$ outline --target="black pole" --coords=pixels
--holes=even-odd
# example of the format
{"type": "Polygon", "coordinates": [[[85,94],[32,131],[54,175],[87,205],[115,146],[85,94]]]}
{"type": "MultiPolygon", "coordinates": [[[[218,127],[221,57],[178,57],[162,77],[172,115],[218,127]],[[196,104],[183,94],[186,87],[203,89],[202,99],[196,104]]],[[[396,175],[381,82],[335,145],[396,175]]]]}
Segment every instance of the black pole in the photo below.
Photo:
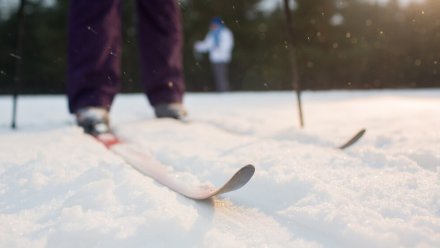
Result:
{"type": "Polygon", "coordinates": [[[297,98],[297,102],[299,115],[300,127],[303,128],[304,126],[303,113],[302,109],[301,94],[301,86],[299,80],[299,75],[298,68],[296,60],[296,54],[294,46],[294,33],[292,23],[292,18],[290,6],[290,0],[284,0],[284,7],[289,38],[289,55],[292,68],[291,67],[292,73],[292,84],[293,88],[296,92],[297,98]]]}
{"type": "Polygon", "coordinates": [[[24,14],[25,0],[20,0],[19,7],[17,13],[17,24],[16,43],[16,47],[15,54],[11,54],[12,57],[15,58],[15,64],[14,83],[15,83],[13,95],[13,100],[12,119],[11,128],[16,130],[17,124],[17,106],[18,96],[20,92],[22,81],[22,66],[23,62],[22,55],[23,46],[24,26],[24,14]]]}

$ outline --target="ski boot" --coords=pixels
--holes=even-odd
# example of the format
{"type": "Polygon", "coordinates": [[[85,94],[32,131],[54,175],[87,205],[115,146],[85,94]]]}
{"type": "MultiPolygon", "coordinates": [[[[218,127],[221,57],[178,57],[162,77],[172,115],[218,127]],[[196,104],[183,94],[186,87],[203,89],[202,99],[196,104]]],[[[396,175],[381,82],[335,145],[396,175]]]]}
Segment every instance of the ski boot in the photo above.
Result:
{"type": "Polygon", "coordinates": [[[98,107],[87,107],[81,109],[76,112],[76,119],[78,126],[82,127],[85,133],[90,134],[107,147],[109,147],[119,142],[115,135],[112,132],[109,125],[109,117],[108,112],[106,109],[98,107]]]}
{"type": "Polygon", "coordinates": [[[154,108],[155,114],[157,118],[173,118],[178,120],[185,121],[185,117],[187,116],[187,112],[186,110],[181,103],[164,103],[154,106],[154,108]]]}

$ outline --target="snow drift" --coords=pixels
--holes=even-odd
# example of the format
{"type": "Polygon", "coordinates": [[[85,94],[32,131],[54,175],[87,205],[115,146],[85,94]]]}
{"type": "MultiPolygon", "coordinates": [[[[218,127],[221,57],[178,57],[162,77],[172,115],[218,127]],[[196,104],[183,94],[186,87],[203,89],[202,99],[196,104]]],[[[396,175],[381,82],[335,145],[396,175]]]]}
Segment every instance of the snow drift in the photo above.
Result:
{"type": "Polygon", "coordinates": [[[251,182],[240,190],[208,201],[193,201],[181,196],[139,173],[117,156],[81,132],[67,112],[65,98],[61,96],[22,97],[19,105],[19,130],[9,130],[10,98],[0,96],[0,247],[298,247],[439,247],[440,237],[440,90],[392,90],[386,91],[367,91],[306,92],[304,96],[305,130],[298,129],[294,94],[287,92],[208,94],[188,94],[185,101],[193,120],[186,125],[172,120],[156,120],[142,95],[122,95],[117,98],[111,113],[114,128],[118,134],[139,149],[150,153],[176,173],[176,177],[189,184],[208,183],[218,185],[238,167],[251,163],[258,169],[251,182]],[[357,144],[345,151],[334,149],[361,128],[367,128],[367,134],[357,144]]]}

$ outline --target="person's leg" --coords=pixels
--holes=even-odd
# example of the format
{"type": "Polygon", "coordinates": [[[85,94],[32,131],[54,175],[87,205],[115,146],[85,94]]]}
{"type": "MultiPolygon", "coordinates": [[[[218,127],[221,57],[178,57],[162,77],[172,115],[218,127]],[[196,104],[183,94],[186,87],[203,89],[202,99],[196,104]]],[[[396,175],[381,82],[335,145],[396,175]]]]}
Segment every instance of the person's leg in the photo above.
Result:
{"type": "Polygon", "coordinates": [[[85,0],[75,0],[70,2],[69,25],[68,68],[67,91],[68,91],[69,107],[70,112],[74,113],[83,108],[88,107],[101,107],[108,110],[113,100],[114,96],[119,90],[120,82],[121,37],[120,0],[91,1],[85,0]]]}
{"type": "Polygon", "coordinates": [[[229,90],[228,71],[228,63],[212,63],[212,69],[214,77],[215,85],[217,91],[220,92],[224,92],[229,90]]]}
{"type": "Polygon", "coordinates": [[[229,63],[223,63],[222,79],[223,83],[222,83],[224,91],[229,91],[230,89],[229,72],[229,63]]]}
{"type": "Polygon", "coordinates": [[[137,0],[138,24],[138,32],[140,52],[142,81],[145,92],[151,105],[156,106],[169,103],[181,103],[183,99],[184,89],[183,63],[182,60],[182,36],[181,15],[177,1],[173,0],[137,0]]]}

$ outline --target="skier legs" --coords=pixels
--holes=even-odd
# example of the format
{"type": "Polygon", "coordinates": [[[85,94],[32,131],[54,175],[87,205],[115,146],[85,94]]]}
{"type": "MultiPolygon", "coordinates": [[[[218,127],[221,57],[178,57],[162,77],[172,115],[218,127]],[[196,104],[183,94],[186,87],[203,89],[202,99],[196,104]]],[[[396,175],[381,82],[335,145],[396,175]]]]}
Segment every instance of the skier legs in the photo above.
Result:
{"type": "Polygon", "coordinates": [[[151,105],[156,107],[160,105],[168,104],[172,103],[181,105],[183,99],[184,87],[184,82],[182,58],[182,38],[181,15],[177,1],[173,0],[137,0],[138,24],[138,34],[140,51],[142,82],[144,87],[145,92],[151,105]]]}
{"type": "MultiPolygon", "coordinates": [[[[119,90],[120,86],[121,62],[121,0],[90,1],[82,0],[71,1],[69,21],[68,95],[70,112],[76,114],[78,125],[82,126],[87,133],[96,135],[110,132],[108,113],[115,95],[119,90]]],[[[181,52],[182,42],[179,10],[176,0],[138,0],[139,35],[141,55],[143,81],[146,93],[151,103],[155,108],[156,117],[168,117],[181,119],[187,114],[181,103],[184,89],[181,52]]]]}
{"type": "Polygon", "coordinates": [[[75,0],[70,2],[69,25],[68,68],[67,91],[68,91],[69,109],[71,113],[75,113],[80,109],[87,107],[100,107],[108,110],[113,100],[114,96],[118,91],[120,86],[121,33],[120,0],[91,1],[85,0],[75,0]]]}
{"type": "Polygon", "coordinates": [[[224,92],[229,91],[228,71],[228,67],[229,63],[221,62],[217,63],[212,63],[212,67],[214,78],[216,90],[219,92],[224,92]]]}

